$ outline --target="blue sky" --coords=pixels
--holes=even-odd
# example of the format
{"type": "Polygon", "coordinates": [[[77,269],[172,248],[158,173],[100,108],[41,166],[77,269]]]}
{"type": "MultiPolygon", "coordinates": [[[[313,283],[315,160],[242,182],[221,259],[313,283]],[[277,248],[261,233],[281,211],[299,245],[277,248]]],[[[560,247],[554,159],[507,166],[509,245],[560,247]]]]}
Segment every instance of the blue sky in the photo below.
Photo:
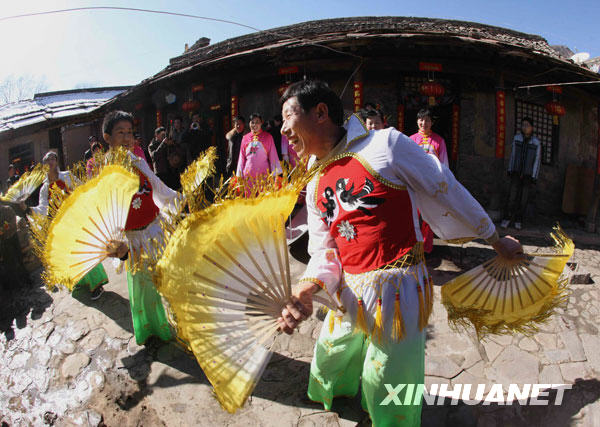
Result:
{"type": "MultiPolygon", "coordinates": [[[[193,44],[200,37],[209,37],[212,43],[251,32],[245,28],[218,22],[171,16],[119,11],[84,11],[0,21],[0,38],[3,42],[0,81],[9,75],[22,75],[45,76],[49,90],[59,90],[87,86],[103,86],[135,84],[164,68],[168,63],[169,59],[182,53],[185,43],[193,44]]],[[[235,1],[231,0],[170,0],[117,1],[111,0],[4,0],[0,12],[0,18],[18,14],[68,8],[91,6],[106,6],[133,7],[177,12],[230,20],[263,29],[317,19],[352,16],[380,15],[431,17],[479,22],[543,36],[551,44],[563,44],[578,52],[589,52],[592,57],[600,55],[600,0],[545,1],[517,0],[412,1],[296,0],[235,1]]]]}

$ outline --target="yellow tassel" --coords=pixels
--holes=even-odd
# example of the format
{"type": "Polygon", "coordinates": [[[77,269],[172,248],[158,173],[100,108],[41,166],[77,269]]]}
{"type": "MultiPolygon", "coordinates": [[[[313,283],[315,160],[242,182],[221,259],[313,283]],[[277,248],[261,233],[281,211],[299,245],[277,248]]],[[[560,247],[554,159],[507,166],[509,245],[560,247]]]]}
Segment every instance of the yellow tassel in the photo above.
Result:
{"type": "Polygon", "coordinates": [[[373,341],[380,343],[382,342],[383,329],[382,314],[382,300],[380,296],[377,301],[377,306],[375,320],[373,329],[372,334],[373,341]]]}
{"type": "Polygon", "coordinates": [[[329,310],[329,333],[332,334],[334,330],[335,324],[335,314],[333,311],[329,310]]]}
{"type": "Polygon", "coordinates": [[[401,312],[400,311],[400,298],[398,290],[395,295],[394,312],[394,317],[392,329],[392,339],[397,342],[401,341],[405,335],[405,330],[401,312]]]}
{"type": "Polygon", "coordinates": [[[420,284],[418,284],[417,287],[419,302],[419,330],[421,330],[426,326],[425,313],[425,309],[423,292],[422,288],[420,284]]]}
{"type": "Polygon", "coordinates": [[[359,298],[358,301],[357,315],[356,320],[356,324],[354,332],[357,333],[357,332],[361,332],[368,335],[368,331],[365,318],[364,311],[363,302],[362,298],[359,298]]]}

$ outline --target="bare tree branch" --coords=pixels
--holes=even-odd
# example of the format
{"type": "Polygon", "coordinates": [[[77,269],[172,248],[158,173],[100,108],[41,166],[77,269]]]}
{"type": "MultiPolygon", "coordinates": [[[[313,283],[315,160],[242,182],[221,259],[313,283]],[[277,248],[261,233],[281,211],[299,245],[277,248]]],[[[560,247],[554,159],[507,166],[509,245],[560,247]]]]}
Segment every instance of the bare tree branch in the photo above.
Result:
{"type": "Polygon", "coordinates": [[[5,104],[33,98],[36,93],[42,92],[48,89],[48,84],[45,76],[35,76],[28,74],[17,76],[11,74],[2,81],[0,83],[0,104],[5,104]]]}

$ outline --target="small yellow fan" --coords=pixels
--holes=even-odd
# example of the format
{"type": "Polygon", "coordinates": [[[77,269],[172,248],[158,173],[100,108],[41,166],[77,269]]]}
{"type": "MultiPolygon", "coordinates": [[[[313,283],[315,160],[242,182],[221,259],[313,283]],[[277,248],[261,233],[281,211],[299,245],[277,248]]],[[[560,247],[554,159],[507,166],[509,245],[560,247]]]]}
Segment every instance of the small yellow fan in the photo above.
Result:
{"type": "Polygon", "coordinates": [[[530,254],[519,260],[511,261],[496,257],[446,283],[442,288],[442,300],[448,312],[449,321],[457,325],[473,325],[479,337],[489,334],[501,334],[517,332],[530,333],[536,331],[536,325],[543,322],[553,314],[553,310],[566,299],[566,279],[561,279],[564,267],[574,250],[574,244],[557,225],[551,235],[555,242],[554,252],[550,254],[530,254]]]}
{"type": "Polygon", "coordinates": [[[285,228],[285,221],[293,208],[302,185],[296,187],[282,183],[280,190],[274,187],[255,198],[236,197],[221,200],[201,211],[194,212],[182,221],[172,235],[155,270],[158,291],[166,298],[177,325],[178,337],[189,346],[212,385],[219,401],[226,410],[233,413],[242,406],[255,387],[270,358],[272,338],[277,332],[277,319],[291,295],[291,281],[285,228]]]}
{"type": "Polygon", "coordinates": [[[83,276],[107,257],[107,247],[111,240],[121,240],[132,198],[139,186],[139,176],[118,165],[106,165],[98,176],[79,186],[63,201],[48,228],[48,234],[44,247],[44,263],[46,267],[47,283],[50,287],[55,283],[61,284],[72,290],[74,286],[83,276]]]}

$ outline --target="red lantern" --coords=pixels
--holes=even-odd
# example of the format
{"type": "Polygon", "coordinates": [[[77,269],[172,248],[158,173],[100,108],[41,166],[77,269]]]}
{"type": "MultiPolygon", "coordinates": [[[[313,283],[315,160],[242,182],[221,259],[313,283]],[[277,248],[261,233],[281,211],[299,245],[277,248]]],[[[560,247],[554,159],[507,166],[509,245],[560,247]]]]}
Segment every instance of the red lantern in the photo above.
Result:
{"type": "Polygon", "coordinates": [[[432,106],[436,104],[435,98],[441,96],[445,93],[445,89],[443,85],[434,81],[429,81],[421,84],[420,89],[420,93],[424,95],[429,97],[429,105],[432,106]]]}
{"type": "Polygon", "coordinates": [[[563,91],[561,86],[555,85],[549,85],[551,86],[546,86],[546,90],[555,94],[562,94],[563,91]]]}
{"type": "Polygon", "coordinates": [[[200,103],[197,101],[185,101],[182,106],[182,110],[186,112],[192,112],[200,107],[200,103]]]}
{"type": "Polygon", "coordinates": [[[553,123],[554,125],[558,125],[559,120],[559,116],[563,116],[564,115],[566,111],[563,105],[561,104],[557,101],[550,101],[552,102],[548,102],[545,106],[547,112],[553,116],[553,123]]]}

